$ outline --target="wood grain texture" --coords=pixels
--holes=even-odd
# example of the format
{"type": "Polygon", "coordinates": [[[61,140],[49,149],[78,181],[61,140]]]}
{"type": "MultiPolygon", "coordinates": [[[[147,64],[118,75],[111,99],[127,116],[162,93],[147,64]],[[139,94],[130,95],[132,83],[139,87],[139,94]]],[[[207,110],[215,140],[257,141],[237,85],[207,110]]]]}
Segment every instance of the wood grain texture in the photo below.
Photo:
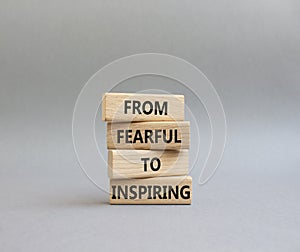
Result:
{"type": "Polygon", "coordinates": [[[192,178],[189,176],[176,176],[172,177],[162,177],[142,179],[114,179],[110,180],[110,204],[191,204],[192,196],[192,178]]]}
{"type": "Polygon", "coordinates": [[[124,123],[107,123],[107,145],[108,149],[143,149],[162,150],[185,149],[189,149],[190,141],[190,124],[187,120],[183,122],[146,122],[124,123]],[[153,134],[152,141],[146,138],[146,131],[147,131],[153,134]],[[135,141],[135,136],[141,136],[141,141],[135,141]],[[173,140],[168,143],[165,142],[164,139],[173,140]],[[160,132],[159,133],[161,137],[156,137],[156,132],[160,132]],[[140,135],[136,134],[140,132],[140,135]],[[130,135],[131,137],[126,136],[130,135]]]}
{"type": "Polygon", "coordinates": [[[107,121],[175,121],[184,121],[184,96],[182,95],[151,94],[120,93],[107,93],[103,95],[102,104],[102,120],[107,121]],[[152,112],[148,114],[143,113],[143,107],[147,113],[152,112]],[[151,111],[151,105],[153,106],[151,111]],[[165,107],[163,106],[165,103],[165,107]]]}
{"type": "Polygon", "coordinates": [[[122,178],[142,178],[162,176],[172,176],[187,175],[188,172],[189,152],[190,151],[182,149],[182,150],[157,151],[149,150],[108,150],[108,174],[111,179],[122,178]]]}

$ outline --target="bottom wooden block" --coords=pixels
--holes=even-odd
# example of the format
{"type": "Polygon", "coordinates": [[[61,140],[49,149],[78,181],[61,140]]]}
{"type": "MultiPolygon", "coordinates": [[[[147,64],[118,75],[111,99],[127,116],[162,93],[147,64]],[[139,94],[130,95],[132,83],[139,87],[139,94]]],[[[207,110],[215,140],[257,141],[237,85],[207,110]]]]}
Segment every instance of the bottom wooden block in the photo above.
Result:
{"type": "Polygon", "coordinates": [[[191,204],[192,194],[192,178],[189,176],[176,176],[172,177],[163,177],[140,179],[110,179],[110,204],[191,204]]]}

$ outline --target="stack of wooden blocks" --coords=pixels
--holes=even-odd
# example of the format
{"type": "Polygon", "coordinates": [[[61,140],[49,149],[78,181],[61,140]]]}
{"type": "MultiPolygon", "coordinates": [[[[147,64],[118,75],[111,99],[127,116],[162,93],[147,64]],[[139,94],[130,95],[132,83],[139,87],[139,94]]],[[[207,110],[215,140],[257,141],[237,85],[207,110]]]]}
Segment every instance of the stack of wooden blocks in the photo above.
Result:
{"type": "Polygon", "coordinates": [[[188,168],[190,137],[190,123],[184,120],[184,95],[140,94],[118,93],[107,93],[103,96],[102,105],[102,119],[107,122],[108,173],[110,180],[110,204],[191,204],[192,194],[192,178],[188,175],[188,168]]]}

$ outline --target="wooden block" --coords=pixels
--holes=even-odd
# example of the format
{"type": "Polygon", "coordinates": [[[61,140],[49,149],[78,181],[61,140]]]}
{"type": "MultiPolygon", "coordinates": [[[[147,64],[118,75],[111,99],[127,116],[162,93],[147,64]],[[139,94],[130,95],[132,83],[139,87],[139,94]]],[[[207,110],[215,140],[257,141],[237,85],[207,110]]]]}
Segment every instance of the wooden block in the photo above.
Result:
{"type": "Polygon", "coordinates": [[[172,177],[162,177],[142,179],[112,179],[110,182],[110,204],[191,204],[192,194],[192,178],[189,176],[176,176],[172,177]]]}
{"type": "Polygon", "coordinates": [[[190,140],[190,124],[187,120],[183,122],[148,122],[126,123],[107,123],[107,145],[108,149],[150,149],[154,150],[177,149],[188,149],[190,140]]]}
{"type": "Polygon", "coordinates": [[[188,157],[189,151],[184,149],[180,150],[159,151],[147,150],[108,150],[108,171],[109,177],[113,179],[120,178],[142,178],[162,176],[171,176],[188,175],[188,157]]]}
{"type": "Polygon", "coordinates": [[[102,120],[107,121],[184,121],[184,96],[182,95],[151,94],[120,93],[119,93],[107,93],[103,96],[102,103],[102,120]]]}

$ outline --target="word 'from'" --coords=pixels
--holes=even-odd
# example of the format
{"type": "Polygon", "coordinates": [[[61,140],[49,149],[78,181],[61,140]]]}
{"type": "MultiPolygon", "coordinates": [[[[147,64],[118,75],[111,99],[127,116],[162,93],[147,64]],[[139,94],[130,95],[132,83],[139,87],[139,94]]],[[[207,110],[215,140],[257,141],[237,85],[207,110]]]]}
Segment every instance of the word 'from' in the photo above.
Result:
{"type": "Polygon", "coordinates": [[[137,100],[124,100],[124,113],[127,114],[143,114],[148,115],[152,114],[157,115],[168,115],[168,102],[164,100],[161,104],[159,101],[152,102],[150,101],[146,101],[142,102],[137,100]]]}

